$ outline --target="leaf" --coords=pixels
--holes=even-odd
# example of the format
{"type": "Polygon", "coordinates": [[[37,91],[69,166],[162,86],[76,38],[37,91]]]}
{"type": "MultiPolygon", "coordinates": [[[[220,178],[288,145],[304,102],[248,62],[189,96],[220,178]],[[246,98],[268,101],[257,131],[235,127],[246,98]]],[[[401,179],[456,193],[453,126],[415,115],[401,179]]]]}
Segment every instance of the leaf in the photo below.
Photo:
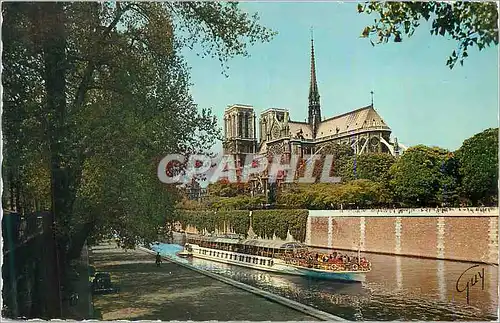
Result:
{"type": "MultiPolygon", "coordinates": [[[[480,51],[488,46],[498,45],[498,9],[496,3],[490,2],[469,2],[465,3],[405,2],[398,3],[390,2],[369,2],[368,6],[373,11],[366,11],[367,14],[374,13],[379,15],[380,19],[374,18],[374,32],[378,30],[378,41],[386,43],[388,38],[397,31],[409,37],[413,35],[415,28],[419,27],[421,18],[431,21],[429,32],[433,35],[445,36],[447,34],[460,45],[465,44],[469,46],[477,45],[480,51]]],[[[395,36],[395,42],[399,42],[403,35],[395,36]]]]}

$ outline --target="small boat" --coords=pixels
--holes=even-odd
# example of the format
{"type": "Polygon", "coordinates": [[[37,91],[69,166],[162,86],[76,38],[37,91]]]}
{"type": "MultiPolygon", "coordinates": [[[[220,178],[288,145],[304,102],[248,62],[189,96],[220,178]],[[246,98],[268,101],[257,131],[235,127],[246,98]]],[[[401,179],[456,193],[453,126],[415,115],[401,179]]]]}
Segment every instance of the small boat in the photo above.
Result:
{"type": "Polygon", "coordinates": [[[371,271],[371,263],[358,255],[357,258],[344,256],[322,255],[314,254],[308,250],[307,246],[298,242],[289,242],[270,240],[237,238],[228,236],[210,236],[192,235],[187,238],[187,242],[184,247],[183,254],[199,258],[266,271],[286,274],[353,282],[364,282],[366,272],[371,271]]]}

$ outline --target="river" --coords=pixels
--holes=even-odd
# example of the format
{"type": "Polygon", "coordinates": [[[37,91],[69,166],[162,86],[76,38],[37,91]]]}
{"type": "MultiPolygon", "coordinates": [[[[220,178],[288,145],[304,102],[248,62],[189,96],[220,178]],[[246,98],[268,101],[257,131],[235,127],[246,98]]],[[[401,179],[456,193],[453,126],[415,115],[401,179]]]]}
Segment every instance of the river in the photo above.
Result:
{"type": "Polygon", "coordinates": [[[467,271],[474,264],[461,262],[361,253],[372,262],[372,271],[366,275],[366,281],[362,283],[350,283],[316,280],[298,276],[283,275],[261,271],[194,258],[186,259],[176,257],[175,253],[183,248],[179,245],[159,244],[154,248],[165,256],[174,257],[180,261],[187,262],[198,268],[210,271],[288,298],[349,320],[400,320],[443,321],[462,320],[467,321],[498,320],[498,266],[480,265],[467,271]],[[469,284],[468,305],[466,291],[457,292],[457,280],[459,280],[458,289],[463,290],[469,284]],[[471,279],[478,282],[472,286],[471,279]],[[465,270],[465,274],[460,277],[465,270]]]}

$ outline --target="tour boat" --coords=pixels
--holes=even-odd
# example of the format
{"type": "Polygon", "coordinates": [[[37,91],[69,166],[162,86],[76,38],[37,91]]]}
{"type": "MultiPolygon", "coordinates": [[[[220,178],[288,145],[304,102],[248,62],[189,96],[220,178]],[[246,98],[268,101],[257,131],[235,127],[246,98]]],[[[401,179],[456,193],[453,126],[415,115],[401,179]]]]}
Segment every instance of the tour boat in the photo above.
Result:
{"type": "Polygon", "coordinates": [[[219,237],[195,235],[189,235],[183,250],[179,255],[199,258],[266,271],[278,273],[311,277],[322,279],[328,279],[355,282],[364,282],[365,274],[371,270],[371,264],[362,257],[353,258],[344,256],[344,262],[340,259],[331,259],[323,255],[325,261],[314,259],[318,255],[308,251],[307,245],[297,242],[290,242],[256,239],[246,239],[231,237],[219,237]]]}

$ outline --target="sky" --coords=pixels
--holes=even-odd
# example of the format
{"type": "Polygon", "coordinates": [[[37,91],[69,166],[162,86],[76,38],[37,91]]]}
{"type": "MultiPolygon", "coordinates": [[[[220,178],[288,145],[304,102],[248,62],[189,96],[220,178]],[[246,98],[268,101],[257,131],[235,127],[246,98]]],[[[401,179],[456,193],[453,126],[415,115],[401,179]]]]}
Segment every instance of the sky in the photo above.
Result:
{"type": "MultiPolygon", "coordinates": [[[[458,44],[450,38],[430,35],[429,24],[424,23],[410,39],[404,39],[402,43],[389,43],[372,46],[367,38],[360,38],[361,31],[376,17],[357,13],[356,3],[325,2],[246,2],[240,4],[245,11],[259,13],[260,23],[278,32],[271,42],[253,45],[249,49],[250,57],[237,57],[228,62],[228,77],[221,74],[222,69],[218,60],[198,57],[195,52],[184,52],[185,58],[191,69],[192,95],[199,108],[212,108],[222,129],[224,109],[229,105],[238,103],[254,106],[257,117],[263,110],[273,107],[289,109],[292,121],[306,121],[310,72],[310,27],[314,29],[316,69],[323,119],[369,105],[371,101],[370,91],[374,90],[374,107],[392,130],[392,137],[397,137],[399,142],[406,146],[421,144],[454,150],[459,148],[464,140],[490,127],[498,127],[499,86],[498,73],[498,46],[481,51],[471,49],[463,67],[458,64],[452,71],[446,65],[446,61],[458,44]]],[[[220,143],[214,150],[221,151],[220,143]]]]}

